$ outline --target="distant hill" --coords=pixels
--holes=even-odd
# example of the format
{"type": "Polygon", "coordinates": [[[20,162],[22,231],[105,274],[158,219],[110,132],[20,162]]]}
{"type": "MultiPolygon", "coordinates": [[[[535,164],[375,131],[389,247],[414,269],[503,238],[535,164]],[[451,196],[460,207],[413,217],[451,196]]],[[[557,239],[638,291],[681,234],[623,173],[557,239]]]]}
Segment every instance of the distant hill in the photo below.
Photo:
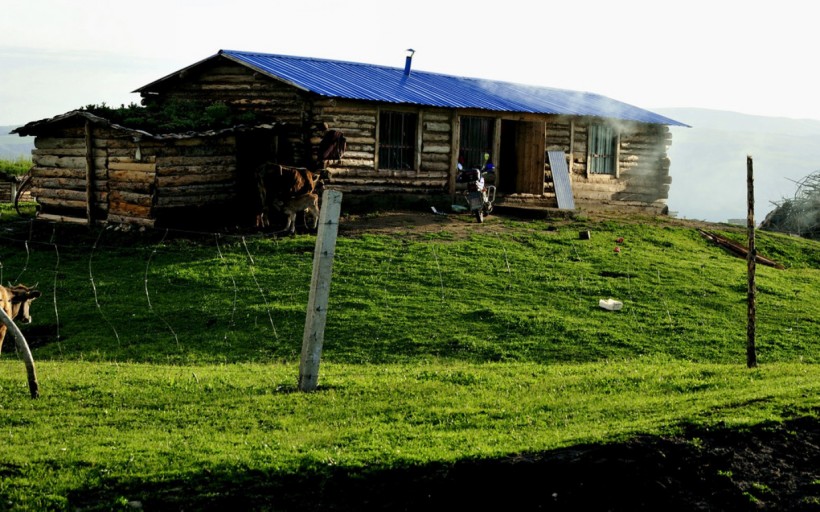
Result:
{"type": "Polygon", "coordinates": [[[9,159],[15,159],[21,157],[29,158],[31,155],[31,151],[34,147],[34,137],[21,137],[16,134],[10,134],[10,132],[19,126],[0,126],[0,158],[9,159]]]}
{"type": "Polygon", "coordinates": [[[681,217],[723,222],[732,219],[746,219],[746,156],[752,156],[755,176],[755,217],[758,224],[773,207],[773,203],[794,195],[796,187],[794,182],[820,169],[820,121],[816,120],[764,117],[721,111],[698,109],[668,108],[654,111],[693,126],[689,128],[672,127],[673,140],[670,151],[672,183],[669,196],[669,208],[681,217]]]}

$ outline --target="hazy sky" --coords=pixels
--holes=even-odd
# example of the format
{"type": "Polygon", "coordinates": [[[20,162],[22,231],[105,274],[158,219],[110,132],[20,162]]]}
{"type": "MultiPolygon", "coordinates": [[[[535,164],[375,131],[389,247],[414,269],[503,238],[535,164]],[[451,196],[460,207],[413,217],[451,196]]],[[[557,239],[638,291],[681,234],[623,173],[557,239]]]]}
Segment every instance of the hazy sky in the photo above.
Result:
{"type": "Polygon", "coordinates": [[[224,49],[242,50],[347,60],[403,67],[406,48],[415,48],[414,69],[594,92],[648,109],[666,107],[698,107],[762,115],[820,119],[815,61],[811,58],[818,45],[814,4],[804,0],[756,1],[714,0],[664,1],[652,0],[522,1],[436,1],[316,0],[288,1],[144,0],[138,3],[103,0],[4,0],[0,6],[0,125],[17,124],[53,116],[92,103],[122,104],[140,100],[130,91],[224,49]]]}

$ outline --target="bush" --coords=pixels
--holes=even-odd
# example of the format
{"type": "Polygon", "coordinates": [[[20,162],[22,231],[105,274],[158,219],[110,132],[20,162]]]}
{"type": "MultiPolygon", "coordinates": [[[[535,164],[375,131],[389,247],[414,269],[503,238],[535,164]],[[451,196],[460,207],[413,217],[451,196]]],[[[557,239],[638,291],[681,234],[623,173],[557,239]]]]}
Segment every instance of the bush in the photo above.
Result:
{"type": "Polygon", "coordinates": [[[769,213],[761,224],[761,229],[796,234],[805,238],[820,239],[820,171],[816,171],[799,182],[794,198],[786,199],[779,203],[774,211],[769,213]]]}
{"type": "Polygon", "coordinates": [[[32,165],[31,158],[19,157],[15,159],[0,159],[0,174],[13,175],[17,176],[22,175],[28,172],[32,165]]]}

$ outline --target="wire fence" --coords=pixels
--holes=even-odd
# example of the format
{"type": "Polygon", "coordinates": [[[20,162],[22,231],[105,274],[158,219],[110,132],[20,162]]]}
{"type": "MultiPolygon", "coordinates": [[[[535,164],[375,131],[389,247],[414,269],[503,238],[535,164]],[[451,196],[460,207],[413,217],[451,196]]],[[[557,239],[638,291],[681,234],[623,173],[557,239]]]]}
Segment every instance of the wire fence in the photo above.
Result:
{"type": "MultiPolygon", "coordinates": [[[[613,253],[615,233],[606,233],[607,241],[579,240],[576,231],[543,231],[543,225],[526,236],[485,225],[463,236],[403,235],[401,229],[388,235],[348,236],[336,250],[328,325],[329,351],[336,361],[379,362],[424,358],[453,357],[472,361],[592,359],[625,352],[649,338],[664,339],[667,345],[707,331],[705,326],[692,325],[684,336],[679,302],[668,296],[670,270],[637,257],[640,245],[623,244],[613,253]],[[625,310],[612,314],[598,308],[599,298],[623,300],[625,310]]],[[[78,359],[188,363],[296,360],[300,350],[309,292],[315,237],[309,236],[278,238],[269,234],[190,231],[168,229],[125,232],[109,227],[92,228],[30,221],[7,226],[0,247],[0,280],[38,286],[50,303],[48,310],[39,303],[33,304],[34,323],[25,329],[37,356],[78,359]]],[[[725,325],[733,329],[740,327],[730,318],[725,325]]]]}

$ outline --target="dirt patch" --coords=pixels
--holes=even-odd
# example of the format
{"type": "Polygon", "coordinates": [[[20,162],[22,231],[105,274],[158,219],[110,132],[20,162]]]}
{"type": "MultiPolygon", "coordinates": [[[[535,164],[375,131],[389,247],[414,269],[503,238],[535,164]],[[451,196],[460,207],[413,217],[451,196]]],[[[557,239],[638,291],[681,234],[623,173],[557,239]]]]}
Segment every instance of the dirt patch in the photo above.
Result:
{"type": "Polygon", "coordinates": [[[497,207],[493,214],[487,216],[483,223],[478,223],[474,216],[464,213],[434,213],[430,211],[415,211],[405,210],[383,211],[365,214],[345,214],[340,218],[339,233],[345,236],[356,236],[367,233],[374,234],[395,234],[399,233],[418,236],[446,232],[452,237],[457,238],[468,236],[474,233],[501,232],[504,228],[503,222],[507,220],[518,221],[543,220],[556,227],[574,223],[581,225],[586,221],[592,223],[602,220],[614,220],[639,223],[655,222],[660,225],[671,225],[692,228],[708,228],[716,225],[700,221],[610,212],[586,211],[582,213],[548,209],[497,207]]]}
{"type": "Polygon", "coordinates": [[[318,505],[337,509],[424,510],[521,510],[694,511],[820,510],[820,423],[815,416],[777,424],[764,425],[743,431],[723,429],[693,429],[678,437],[639,437],[624,443],[596,446],[583,446],[543,453],[495,460],[461,462],[448,466],[420,468],[388,472],[366,479],[368,490],[354,498],[349,492],[356,488],[355,479],[348,475],[335,482],[324,482],[328,500],[318,505]]]}
{"type": "Polygon", "coordinates": [[[95,509],[93,504],[105,503],[118,496],[138,496],[145,510],[180,510],[383,511],[492,510],[615,511],[708,511],[712,512],[777,511],[820,511],[820,409],[803,418],[741,430],[719,428],[692,428],[675,437],[640,436],[625,442],[602,445],[583,445],[544,452],[507,457],[394,468],[361,468],[317,467],[313,464],[297,475],[281,475],[261,470],[217,469],[176,481],[108,483],[102,488],[83,489],[68,500],[79,509],[95,509]]]}

